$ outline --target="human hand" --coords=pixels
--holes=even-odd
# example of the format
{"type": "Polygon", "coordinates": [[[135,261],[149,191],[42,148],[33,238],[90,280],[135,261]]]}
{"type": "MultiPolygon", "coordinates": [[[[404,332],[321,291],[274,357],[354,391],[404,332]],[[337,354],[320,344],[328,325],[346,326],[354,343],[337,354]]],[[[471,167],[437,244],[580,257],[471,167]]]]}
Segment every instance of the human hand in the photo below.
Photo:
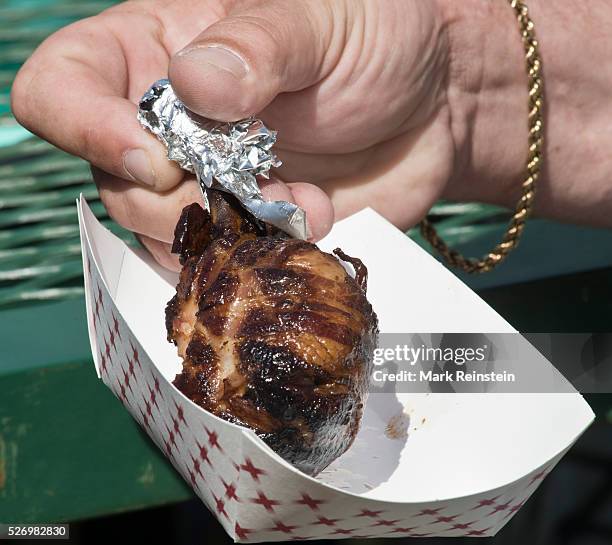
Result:
{"type": "Polygon", "coordinates": [[[137,124],[135,104],[152,82],[168,74],[179,97],[195,112],[214,119],[235,120],[256,113],[280,133],[276,151],[285,164],[263,188],[266,198],[293,200],[306,209],[314,239],[321,238],[330,229],[334,214],[328,197],[312,183],[323,187],[334,203],[336,220],[371,204],[402,228],[416,222],[443,191],[453,164],[453,147],[445,83],[449,51],[438,3],[407,0],[376,2],[291,1],[287,0],[225,2],[220,0],[170,2],[126,2],[93,17],[68,26],[46,40],[23,67],[13,86],[13,109],[18,120],[33,132],[90,162],[105,206],[117,222],[140,235],[142,242],[163,265],[177,269],[177,262],[168,254],[174,226],[183,205],[201,199],[196,182],[166,158],[163,146],[137,124]]]}

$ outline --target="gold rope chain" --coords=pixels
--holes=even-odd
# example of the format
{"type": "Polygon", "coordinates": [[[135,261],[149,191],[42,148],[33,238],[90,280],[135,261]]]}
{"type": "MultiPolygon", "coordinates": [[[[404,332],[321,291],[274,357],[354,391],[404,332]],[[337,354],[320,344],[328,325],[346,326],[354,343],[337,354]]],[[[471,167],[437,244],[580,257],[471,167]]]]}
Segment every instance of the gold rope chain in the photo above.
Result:
{"type": "Polygon", "coordinates": [[[539,177],[542,158],[543,136],[543,97],[542,64],[533,21],[529,17],[527,6],[520,0],[507,0],[515,12],[520,28],[525,52],[529,89],[529,150],[526,168],[526,177],[522,185],[522,195],[516,206],[515,210],[503,239],[490,253],[481,259],[467,258],[451,248],[441,239],[432,223],[426,218],[420,224],[421,234],[442,257],[447,264],[470,273],[480,273],[489,272],[502,262],[518,244],[525,227],[525,223],[531,212],[535,196],[535,185],[539,177]]]}

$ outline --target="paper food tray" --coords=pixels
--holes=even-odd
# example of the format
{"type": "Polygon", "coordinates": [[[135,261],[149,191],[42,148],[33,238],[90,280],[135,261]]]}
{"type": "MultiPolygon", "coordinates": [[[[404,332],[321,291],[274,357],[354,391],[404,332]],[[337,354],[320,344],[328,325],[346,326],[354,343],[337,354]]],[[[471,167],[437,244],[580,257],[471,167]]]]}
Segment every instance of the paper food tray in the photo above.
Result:
{"type": "MultiPolygon", "coordinates": [[[[145,252],[130,248],[99,224],[82,197],[78,205],[84,267],[88,326],[94,362],[100,379],[111,389],[236,541],[249,542],[301,539],[426,536],[492,536],[511,519],[592,420],[594,415],[580,394],[374,394],[369,397],[359,433],[352,447],[316,478],[307,477],[278,456],[251,431],[224,421],[196,406],[170,383],[182,366],[175,347],[166,341],[164,307],[173,294],[177,276],[156,266],[145,252]],[[410,418],[408,438],[392,439],[384,432],[391,418],[402,413],[410,418]]],[[[366,209],[338,223],[319,246],[327,252],[338,246],[350,255],[360,256],[369,269],[368,298],[379,316],[381,333],[513,332],[513,328],[449,271],[373,210],[366,209]]]]}

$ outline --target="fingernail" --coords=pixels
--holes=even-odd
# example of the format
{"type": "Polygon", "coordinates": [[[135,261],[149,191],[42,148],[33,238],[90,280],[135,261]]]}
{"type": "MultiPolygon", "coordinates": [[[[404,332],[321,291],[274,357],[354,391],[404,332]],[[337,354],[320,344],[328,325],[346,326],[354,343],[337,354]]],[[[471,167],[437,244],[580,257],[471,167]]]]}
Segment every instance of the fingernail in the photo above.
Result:
{"type": "Polygon", "coordinates": [[[123,158],[123,166],[128,175],[135,181],[142,183],[146,185],[155,186],[156,182],[156,176],[148,153],[142,149],[132,149],[125,152],[123,158]]]}
{"type": "Polygon", "coordinates": [[[179,56],[188,58],[193,62],[202,66],[209,65],[218,70],[228,72],[238,79],[242,79],[247,75],[249,68],[244,59],[232,51],[222,46],[197,46],[180,52],[179,56]]]}

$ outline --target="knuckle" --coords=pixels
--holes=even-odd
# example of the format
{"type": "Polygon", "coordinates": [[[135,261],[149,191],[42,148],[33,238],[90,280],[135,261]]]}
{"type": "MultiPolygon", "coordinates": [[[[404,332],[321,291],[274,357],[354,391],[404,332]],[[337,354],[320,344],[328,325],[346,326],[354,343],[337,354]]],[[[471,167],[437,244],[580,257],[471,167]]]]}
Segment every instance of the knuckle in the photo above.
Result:
{"type": "Polygon", "coordinates": [[[103,13],[81,19],[65,26],[59,29],[43,42],[42,47],[56,47],[60,50],[64,49],[66,45],[82,43],[84,37],[95,31],[103,17],[103,13]]]}
{"type": "Polygon", "coordinates": [[[280,56],[286,51],[286,33],[282,24],[271,21],[261,15],[257,9],[251,8],[232,15],[215,23],[203,35],[201,45],[222,44],[248,60],[266,63],[270,62],[275,63],[280,56]]]}
{"type": "Polygon", "coordinates": [[[105,142],[101,138],[100,132],[93,125],[86,124],[78,130],[78,136],[76,150],[81,157],[91,160],[99,156],[99,151],[105,142]]]}
{"type": "Polygon", "coordinates": [[[58,64],[71,49],[73,45],[83,41],[80,35],[85,28],[90,28],[92,24],[91,20],[86,19],[67,26],[57,31],[42,42],[26,62],[22,65],[15,78],[11,87],[10,98],[11,111],[18,122],[25,127],[35,133],[39,130],[37,119],[40,115],[41,108],[40,104],[44,104],[52,87],[53,79],[58,72],[57,68],[58,64]]]}
{"type": "Polygon", "coordinates": [[[39,59],[39,55],[34,54],[21,68],[18,72],[11,87],[10,96],[10,103],[11,111],[17,121],[23,126],[32,132],[36,132],[36,117],[37,109],[35,105],[40,93],[40,80],[43,73],[39,59]]]}
{"type": "Polygon", "coordinates": [[[234,27],[236,38],[237,40],[246,39],[245,48],[251,48],[255,43],[258,55],[265,55],[266,59],[273,60],[278,59],[286,49],[285,29],[282,24],[273,24],[255,13],[236,15],[232,20],[228,20],[228,24],[234,27]]]}
{"type": "Polygon", "coordinates": [[[27,128],[29,115],[27,86],[30,79],[30,75],[24,66],[18,73],[13,83],[10,94],[11,110],[14,116],[19,123],[27,128]]]}

